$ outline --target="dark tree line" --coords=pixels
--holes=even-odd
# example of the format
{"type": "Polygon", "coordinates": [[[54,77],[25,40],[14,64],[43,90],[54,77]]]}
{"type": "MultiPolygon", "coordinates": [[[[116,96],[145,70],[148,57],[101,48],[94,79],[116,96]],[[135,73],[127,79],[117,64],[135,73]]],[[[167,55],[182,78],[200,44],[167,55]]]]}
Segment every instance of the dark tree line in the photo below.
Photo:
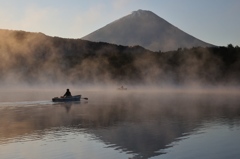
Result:
{"type": "Polygon", "coordinates": [[[231,44],[226,47],[215,47],[207,48],[197,47],[189,49],[179,49],[175,51],[163,52],[153,52],[138,46],[131,47],[114,45],[101,42],[91,42],[79,39],[66,39],[55,37],[50,37],[40,33],[31,33],[19,31],[0,30],[0,77],[1,81],[9,81],[14,80],[18,82],[36,83],[53,82],[80,83],[117,83],[140,84],[166,84],[185,85],[197,83],[202,84],[220,85],[240,84],[240,48],[232,46],[231,44]]]}

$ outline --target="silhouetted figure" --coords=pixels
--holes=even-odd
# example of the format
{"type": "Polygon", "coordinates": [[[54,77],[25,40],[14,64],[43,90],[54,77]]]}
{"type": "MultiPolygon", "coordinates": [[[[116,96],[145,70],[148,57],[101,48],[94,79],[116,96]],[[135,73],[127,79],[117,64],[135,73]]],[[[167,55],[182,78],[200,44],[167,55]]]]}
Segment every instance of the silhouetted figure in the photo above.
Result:
{"type": "Polygon", "coordinates": [[[71,97],[72,96],[70,91],[68,90],[70,89],[67,89],[65,94],[63,95],[64,99],[66,97],[71,97]]]}

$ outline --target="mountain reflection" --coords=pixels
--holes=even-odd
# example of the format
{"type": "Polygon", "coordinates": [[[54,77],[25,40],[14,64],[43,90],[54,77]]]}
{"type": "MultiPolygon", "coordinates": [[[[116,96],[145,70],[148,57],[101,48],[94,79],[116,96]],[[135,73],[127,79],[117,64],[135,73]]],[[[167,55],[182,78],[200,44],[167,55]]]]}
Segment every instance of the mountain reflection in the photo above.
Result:
{"type": "Polygon", "coordinates": [[[163,95],[155,94],[153,95],[140,94],[128,96],[112,97],[107,101],[103,101],[84,103],[53,104],[36,106],[0,107],[0,112],[1,116],[0,121],[0,144],[11,142],[13,140],[29,137],[34,134],[33,140],[37,140],[43,138],[46,132],[55,129],[64,127],[71,131],[82,131],[85,133],[93,135],[95,140],[105,143],[108,147],[112,147],[118,150],[135,155],[134,158],[148,158],[160,155],[165,148],[175,141],[183,139],[201,127],[203,123],[221,120],[228,123],[228,125],[234,126],[236,119],[239,120],[240,114],[239,98],[237,95],[215,94],[187,94],[163,95]]]}

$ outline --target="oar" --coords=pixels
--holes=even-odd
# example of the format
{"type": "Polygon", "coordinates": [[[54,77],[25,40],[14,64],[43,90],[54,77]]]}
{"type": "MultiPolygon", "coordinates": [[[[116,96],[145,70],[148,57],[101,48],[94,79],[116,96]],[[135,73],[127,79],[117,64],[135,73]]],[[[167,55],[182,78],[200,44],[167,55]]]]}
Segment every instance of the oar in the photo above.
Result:
{"type": "Polygon", "coordinates": [[[84,98],[82,99],[88,100],[88,98],[84,98]]]}

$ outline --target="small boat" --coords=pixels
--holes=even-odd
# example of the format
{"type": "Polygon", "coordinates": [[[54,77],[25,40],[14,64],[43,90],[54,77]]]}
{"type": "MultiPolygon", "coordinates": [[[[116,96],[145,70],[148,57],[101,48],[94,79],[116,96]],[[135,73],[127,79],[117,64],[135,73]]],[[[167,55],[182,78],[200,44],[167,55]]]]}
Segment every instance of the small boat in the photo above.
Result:
{"type": "Polygon", "coordinates": [[[118,90],[127,90],[127,88],[118,88],[118,90]]]}
{"type": "Polygon", "coordinates": [[[52,98],[52,101],[55,102],[69,102],[76,101],[80,101],[81,97],[81,95],[74,95],[76,96],[66,97],[59,97],[61,98],[57,97],[52,98]]]}
{"type": "Polygon", "coordinates": [[[118,87],[118,90],[127,90],[127,88],[124,88],[122,85],[119,89],[118,87]]]}

